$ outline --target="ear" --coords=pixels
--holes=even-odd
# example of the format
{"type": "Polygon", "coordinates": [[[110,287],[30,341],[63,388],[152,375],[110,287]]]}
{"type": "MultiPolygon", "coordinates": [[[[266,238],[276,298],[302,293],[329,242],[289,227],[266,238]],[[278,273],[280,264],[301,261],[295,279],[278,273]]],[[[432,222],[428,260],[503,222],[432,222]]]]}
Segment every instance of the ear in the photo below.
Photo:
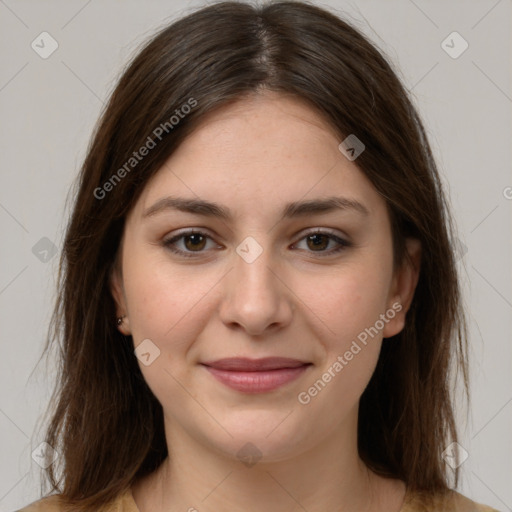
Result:
{"type": "Polygon", "coordinates": [[[412,238],[407,238],[405,243],[407,252],[409,257],[405,256],[402,265],[395,271],[389,293],[388,300],[388,311],[396,313],[393,317],[387,315],[390,319],[383,329],[383,337],[385,338],[393,336],[399,333],[403,328],[405,324],[406,314],[410,307],[419,277],[421,261],[421,244],[419,240],[412,238]]]}
{"type": "Polygon", "coordinates": [[[129,316],[127,312],[126,301],[126,297],[124,291],[122,273],[116,261],[111,272],[109,281],[110,289],[116,305],[116,318],[112,320],[115,322],[118,329],[121,333],[127,336],[131,334],[129,323],[129,316]],[[119,318],[124,317],[121,324],[117,326],[117,318],[119,318]]]}

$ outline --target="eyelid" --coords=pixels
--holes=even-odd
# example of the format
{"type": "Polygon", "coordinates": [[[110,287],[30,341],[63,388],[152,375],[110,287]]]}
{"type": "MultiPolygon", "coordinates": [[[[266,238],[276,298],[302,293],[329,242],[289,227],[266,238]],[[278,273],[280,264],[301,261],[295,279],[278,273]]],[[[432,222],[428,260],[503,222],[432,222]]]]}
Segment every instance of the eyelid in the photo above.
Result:
{"type": "Polygon", "coordinates": [[[166,248],[172,252],[184,257],[197,258],[207,251],[184,251],[180,249],[173,248],[173,243],[174,243],[188,235],[192,235],[196,234],[201,235],[210,240],[213,241],[213,236],[206,230],[202,228],[184,228],[173,233],[171,236],[166,236],[162,241],[162,245],[166,248]]]}
{"type": "Polygon", "coordinates": [[[334,229],[325,227],[316,227],[314,228],[309,228],[305,230],[298,233],[297,237],[303,238],[310,235],[317,234],[326,234],[342,240],[347,243],[349,243],[347,236],[334,229]]]}
{"type": "Polygon", "coordinates": [[[337,254],[345,249],[353,246],[353,243],[344,235],[340,235],[337,231],[330,228],[311,228],[307,230],[302,232],[298,234],[299,240],[292,245],[299,243],[307,237],[316,234],[329,236],[331,240],[335,241],[338,245],[337,247],[328,251],[307,251],[308,253],[313,254],[317,253],[317,256],[321,258],[323,257],[326,258],[333,255],[337,254]]]}

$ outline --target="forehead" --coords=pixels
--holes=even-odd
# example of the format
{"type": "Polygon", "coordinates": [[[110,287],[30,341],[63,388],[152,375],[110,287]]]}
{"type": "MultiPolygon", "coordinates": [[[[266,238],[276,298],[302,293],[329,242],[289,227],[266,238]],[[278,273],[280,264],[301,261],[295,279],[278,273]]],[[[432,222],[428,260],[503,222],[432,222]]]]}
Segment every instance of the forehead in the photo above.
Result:
{"type": "Polygon", "coordinates": [[[194,152],[203,147],[213,156],[231,158],[238,155],[239,159],[252,158],[259,160],[272,150],[275,156],[294,158],[305,156],[313,158],[328,148],[331,153],[337,154],[337,149],[339,136],[325,118],[301,99],[288,95],[282,95],[272,91],[248,96],[215,110],[204,116],[194,132],[180,145],[179,152],[187,152],[192,145],[194,152]]]}
{"type": "Polygon", "coordinates": [[[283,203],[322,196],[343,195],[366,203],[369,210],[385,206],[371,183],[353,161],[349,161],[339,150],[340,138],[326,120],[306,103],[295,98],[274,93],[266,93],[242,99],[206,115],[191,134],[187,137],[145,187],[136,207],[139,214],[167,194],[199,198],[228,204],[235,210],[244,211],[249,214],[263,211],[267,206],[275,212],[280,211],[283,203]]]}

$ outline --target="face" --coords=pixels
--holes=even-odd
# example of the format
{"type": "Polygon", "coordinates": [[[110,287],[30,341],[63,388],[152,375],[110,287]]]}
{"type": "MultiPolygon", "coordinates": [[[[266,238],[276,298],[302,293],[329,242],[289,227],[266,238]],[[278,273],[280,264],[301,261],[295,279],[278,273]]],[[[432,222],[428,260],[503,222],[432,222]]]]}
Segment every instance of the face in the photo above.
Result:
{"type": "MultiPolygon", "coordinates": [[[[303,103],[274,93],[244,99],[206,117],[146,186],[127,218],[120,250],[120,271],[113,274],[112,289],[120,315],[127,315],[119,330],[132,335],[144,378],[163,407],[168,438],[184,432],[189,439],[234,459],[245,443],[252,443],[267,461],[283,460],[320,446],[325,440],[355,434],[359,399],[374,371],[383,339],[400,332],[416,285],[417,271],[408,264],[393,272],[392,235],[385,202],[354,161],[350,161],[337,149],[341,141],[320,116],[303,103]],[[218,361],[227,358],[284,358],[288,361],[267,360],[248,367],[246,361],[218,361]]],[[[409,240],[407,247],[416,262],[419,247],[409,240]]]]}

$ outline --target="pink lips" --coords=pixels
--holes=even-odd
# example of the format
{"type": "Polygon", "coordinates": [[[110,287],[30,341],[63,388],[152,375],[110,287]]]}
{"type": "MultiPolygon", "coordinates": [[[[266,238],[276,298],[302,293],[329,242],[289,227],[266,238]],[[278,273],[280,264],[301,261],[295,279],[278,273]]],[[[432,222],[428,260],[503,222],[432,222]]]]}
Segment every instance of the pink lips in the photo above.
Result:
{"type": "Polygon", "coordinates": [[[238,358],[229,358],[208,362],[202,363],[211,374],[219,381],[235,390],[248,393],[258,393],[271,391],[299,377],[299,376],[312,364],[294,359],[277,357],[258,359],[238,358]]]}

